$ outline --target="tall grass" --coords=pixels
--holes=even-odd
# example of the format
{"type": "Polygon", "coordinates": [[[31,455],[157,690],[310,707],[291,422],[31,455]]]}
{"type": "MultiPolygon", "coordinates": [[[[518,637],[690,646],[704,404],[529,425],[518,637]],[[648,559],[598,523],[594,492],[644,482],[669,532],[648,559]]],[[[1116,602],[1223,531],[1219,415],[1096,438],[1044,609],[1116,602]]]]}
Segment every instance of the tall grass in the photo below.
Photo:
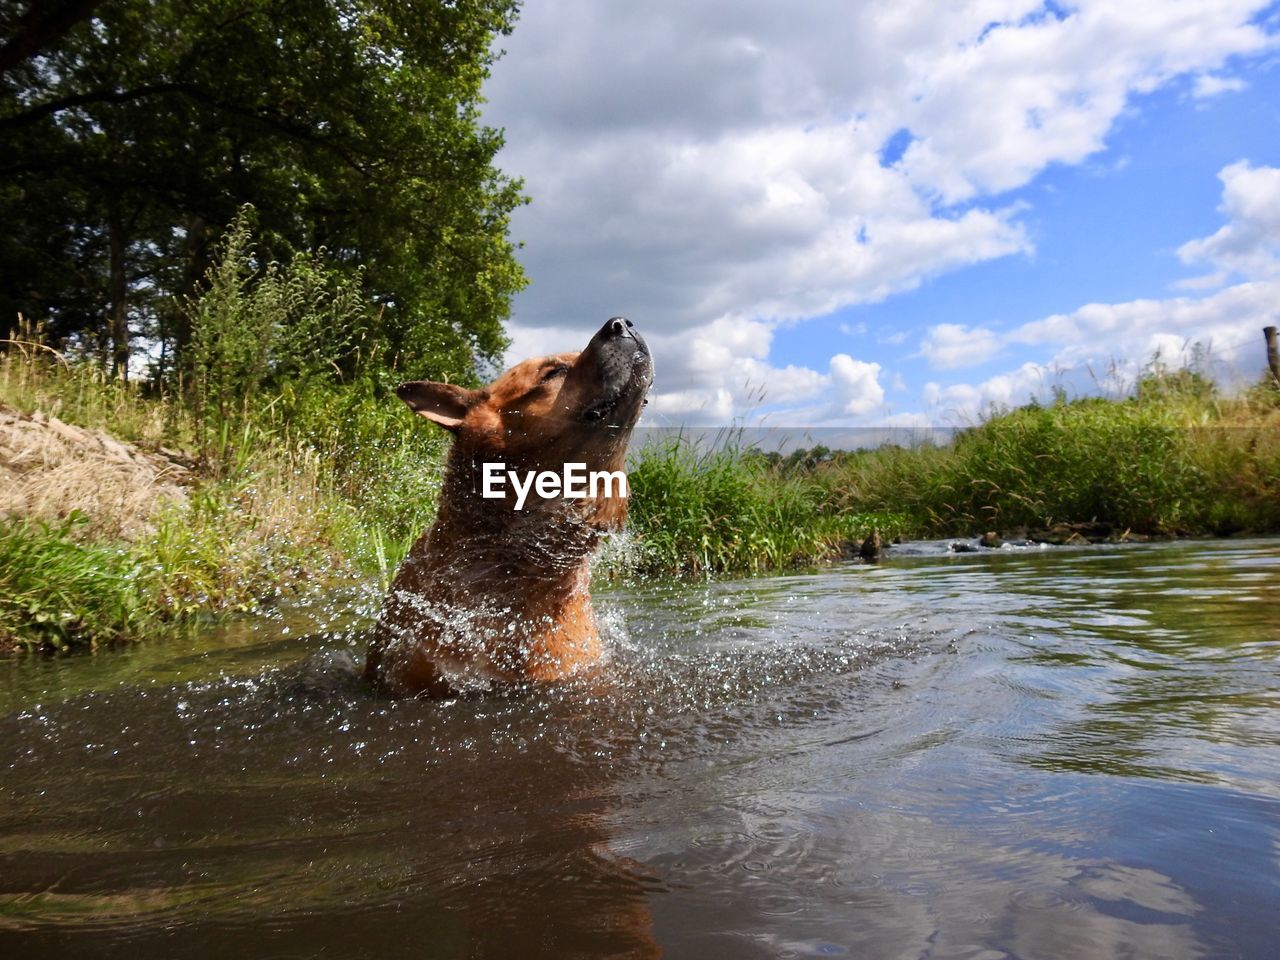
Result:
{"type": "Polygon", "coordinates": [[[156,621],[140,583],[144,570],[141,560],[123,548],[77,542],[72,529],[84,520],[75,515],[59,524],[21,520],[0,524],[0,635],[29,645],[63,649],[75,644],[95,644],[137,636],[156,621]]]}
{"type": "Polygon", "coordinates": [[[1280,404],[1266,386],[1230,400],[1156,376],[1146,381],[1135,397],[1121,400],[1060,398],[1050,405],[1031,405],[1003,413],[959,434],[950,445],[915,449],[884,449],[848,458],[839,467],[848,498],[872,510],[893,508],[907,514],[917,535],[958,535],[993,530],[1009,533],[1051,529],[1055,524],[1089,522],[1151,535],[1198,535],[1280,530],[1280,404]]]}
{"type": "Polygon", "coordinates": [[[337,551],[363,571],[374,568],[384,577],[433,516],[445,443],[442,435],[413,422],[390,388],[398,379],[386,354],[380,313],[373,314],[360,296],[359,281],[325,267],[323,250],[313,257],[297,257],[287,270],[276,264],[257,264],[251,237],[251,210],[234,220],[223,240],[204,295],[190,304],[194,361],[182,385],[186,407],[196,417],[195,431],[211,463],[234,466],[227,478],[235,481],[260,464],[274,464],[274,480],[287,473],[297,482],[278,484],[282,494],[314,513],[326,514],[326,531],[337,551]]]}
{"type": "MultiPolygon", "coordinates": [[[[1265,384],[1238,398],[1224,398],[1179,374],[1149,377],[1128,400],[1068,399],[1003,412],[957,435],[951,444],[841,452],[828,457],[770,458],[729,436],[706,446],[680,436],[642,448],[631,471],[630,550],[614,554],[606,570],[647,573],[761,572],[843,557],[873,530],[885,538],[968,535],[994,529],[1007,536],[1047,530],[1058,523],[1091,522],[1121,532],[1192,535],[1280,531],[1280,393],[1265,384]]],[[[134,638],[198,612],[247,610],[280,593],[322,586],[337,576],[387,577],[434,513],[444,444],[439,432],[420,429],[390,394],[367,380],[350,384],[318,378],[285,384],[272,396],[202,428],[189,408],[34,349],[0,357],[0,399],[23,409],[42,408],[147,444],[190,445],[201,453],[200,477],[185,501],[157,511],[151,533],[130,545],[93,539],[82,516],[51,523],[19,520],[0,525],[0,635],[31,646],[65,647],[134,638]]]]}
{"type": "Polygon", "coordinates": [[[739,443],[737,436],[722,438],[725,442],[704,446],[681,435],[642,449],[630,474],[630,527],[642,546],[632,553],[632,563],[643,571],[706,573],[732,571],[755,572],[820,562],[840,555],[875,530],[890,538],[902,532],[905,520],[892,509],[868,510],[861,505],[842,502],[828,474],[787,471],[739,443]]]}
{"type": "Polygon", "coordinates": [[[170,443],[187,450],[194,438],[192,417],[166,393],[157,393],[144,402],[139,385],[107,374],[97,363],[69,359],[46,343],[42,326],[20,318],[18,336],[13,341],[0,341],[0,400],[25,413],[40,411],[81,426],[106,430],[120,440],[155,444],[170,443]]]}
{"type": "Polygon", "coordinates": [[[1060,525],[1083,524],[1118,537],[1130,534],[1164,536],[1280,532],[1280,391],[1265,383],[1236,398],[1220,398],[1211,383],[1193,373],[1155,369],[1139,383],[1133,397],[1117,400],[1057,397],[1052,404],[1034,404],[997,414],[955,436],[951,443],[775,457],[730,441],[704,447],[680,437],[642,449],[631,475],[631,528],[638,545],[627,552],[631,564],[645,570],[706,572],[761,571],[849,555],[851,546],[875,529],[884,537],[976,536],[989,530],[1013,536],[1052,537],[1060,525]]]}
{"type": "MultiPolygon", "coordinates": [[[[0,519],[0,643],[62,648],[135,638],[193,614],[246,611],[283,594],[321,589],[335,580],[357,577],[387,577],[434,509],[439,450],[406,415],[395,418],[399,402],[393,399],[353,410],[349,420],[314,438],[303,433],[274,411],[222,426],[215,435],[194,447],[195,477],[182,502],[158,503],[133,541],[101,538],[101,530],[125,526],[127,518],[72,516],[64,520],[0,519]],[[379,450],[387,454],[394,474],[377,461],[379,450]],[[359,444],[361,434],[378,438],[359,444]]],[[[180,419],[174,432],[149,427],[166,419],[165,402],[113,384],[110,406],[48,402],[63,395],[78,397],[92,376],[51,364],[39,372],[10,356],[0,360],[0,399],[19,409],[55,409],[67,422],[88,411],[81,421],[123,435],[111,413],[121,412],[120,423],[148,424],[142,443],[181,446],[195,435],[180,419]]],[[[123,507],[118,501],[103,500],[99,513],[123,507]]]]}

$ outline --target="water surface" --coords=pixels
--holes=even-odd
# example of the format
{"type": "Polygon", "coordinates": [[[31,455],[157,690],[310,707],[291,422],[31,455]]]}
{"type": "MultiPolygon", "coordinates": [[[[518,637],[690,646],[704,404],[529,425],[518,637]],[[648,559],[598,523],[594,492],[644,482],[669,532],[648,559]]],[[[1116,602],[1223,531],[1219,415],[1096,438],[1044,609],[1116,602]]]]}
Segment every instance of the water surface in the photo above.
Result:
{"type": "Polygon", "coordinates": [[[175,641],[88,657],[0,662],[0,954],[15,957],[553,957],[1162,958],[1275,956],[1280,893],[1280,541],[1253,540],[944,555],[940,550],[789,576],[716,583],[656,583],[598,592],[612,658],[599,679],[451,703],[381,702],[355,684],[342,659],[361,647],[372,604],[360,594],[175,641]]]}

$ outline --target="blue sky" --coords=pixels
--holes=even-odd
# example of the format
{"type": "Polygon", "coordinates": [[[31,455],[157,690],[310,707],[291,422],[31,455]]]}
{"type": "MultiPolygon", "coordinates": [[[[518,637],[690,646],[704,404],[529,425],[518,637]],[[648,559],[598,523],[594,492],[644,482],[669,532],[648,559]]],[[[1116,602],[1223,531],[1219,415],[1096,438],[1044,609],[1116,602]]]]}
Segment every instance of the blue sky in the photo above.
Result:
{"type": "Polygon", "coordinates": [[[532,284],[514,303],[510,359],[578,347],[609,314],[629,315],[650,337],[659,370],[649,421],[660,424],[754,422],[793,427],[916,426],[973,422],[991,405],[1020,403],[1061,383],[1071,392],[1122,391],[1157,349],[1170,366],[1188,362],[1194,342],[1210,346],[1217,374],[1227,382],[1255,377],[1263,365],[1260,326],[1280,319],[1280,6],[1239,0],[1044,3],[986,0],[963,4],[810,2],[792,7],[765,0],[627,6],[588,0],[544,0],[526,7],[487,88],[486,121],[508,131],[500,165],[525,181],[532,202],[512,222],[532,284]]]}

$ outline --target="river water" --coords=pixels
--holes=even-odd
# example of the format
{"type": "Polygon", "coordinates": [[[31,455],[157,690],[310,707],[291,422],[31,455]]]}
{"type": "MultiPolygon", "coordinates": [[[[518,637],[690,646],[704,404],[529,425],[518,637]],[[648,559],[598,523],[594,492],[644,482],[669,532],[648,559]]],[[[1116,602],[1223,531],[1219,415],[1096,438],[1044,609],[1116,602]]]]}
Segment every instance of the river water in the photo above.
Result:
{"type": "Polygon", "coordinates": [[[373,606],[366,594],[336,597],[326,610],[297,610],[94,657],[0,661],[0,955],[7,957],[608,957],[1105,958],[1277,957],[1280,922],[1280,540],[948,553],[933,545],[901,550],[880,566],[845,565],[796,575],[713,583],[658,582],[597,592],[611,658],[601,677],[573,684],[444,703],[378,701],[358,686],[349,670],[373,606]]]}

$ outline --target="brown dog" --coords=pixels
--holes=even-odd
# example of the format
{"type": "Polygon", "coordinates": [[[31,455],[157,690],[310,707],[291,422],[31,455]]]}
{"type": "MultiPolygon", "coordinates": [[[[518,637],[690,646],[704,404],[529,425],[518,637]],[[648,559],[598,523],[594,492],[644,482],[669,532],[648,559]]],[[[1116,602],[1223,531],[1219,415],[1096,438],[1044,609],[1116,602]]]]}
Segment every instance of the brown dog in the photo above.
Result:
{"type": "Polygon", "coordinates": [[[491,687],[495,682],[561,679],[598,660],[601,646],[589,598],[589,564],[603,533],[621,528],[628,504],[615,483],[610,490],[602,483],[587,497],[542,496],[526,481],[531,472],[565,474],[565,464],[581,464],[587,473],[621,471],[627,444],[654,375],[649,349],[628,320],[613,317],[597,332],[583,351],[525,360],[481,391],[427,381],[403,383],[396,392],[415,412],[453,432],[436,521],[412,548],[393,583],[368,654],[365,677],[389,694],[447,696],[491,687]],[[494,481],[499,469],[486,463],[517,474],[500,487],[494,481]],[[515,488],[524,481],[524,498],[515,488]]]}

